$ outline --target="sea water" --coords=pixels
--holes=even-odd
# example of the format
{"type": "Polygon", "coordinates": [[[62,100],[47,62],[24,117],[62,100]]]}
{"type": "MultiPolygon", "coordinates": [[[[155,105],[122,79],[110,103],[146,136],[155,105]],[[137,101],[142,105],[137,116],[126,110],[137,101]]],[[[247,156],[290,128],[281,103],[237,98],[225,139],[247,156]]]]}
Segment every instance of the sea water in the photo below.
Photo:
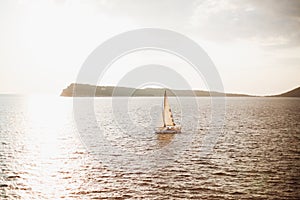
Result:
{"type": "Polygon", "coordinates": [[[86,108],[75,106],[72,98],[55,97],[0,95],[0,199],[52,199],[133,198],[167,199],[171,198],[204,199],[300,199],[300,98],[264,98],[240,97],[226,98],[226,108],[222,122],[223,126],[213,138],[212,149],[206,154],[202,154],[205,139],[213,125],[213,106],[210,98],[196,98],[197,108],[188,97],[180,103],[174,98],[169,98],[175,121],[183,127],[182,133],[173,135],[157,135],[152,130],[161,123],[161,98],[147,97],[138,97],[125,99],[125,105],[110,98],[95,98],[93,102],[93,113],[85,112],[86,108]]]}

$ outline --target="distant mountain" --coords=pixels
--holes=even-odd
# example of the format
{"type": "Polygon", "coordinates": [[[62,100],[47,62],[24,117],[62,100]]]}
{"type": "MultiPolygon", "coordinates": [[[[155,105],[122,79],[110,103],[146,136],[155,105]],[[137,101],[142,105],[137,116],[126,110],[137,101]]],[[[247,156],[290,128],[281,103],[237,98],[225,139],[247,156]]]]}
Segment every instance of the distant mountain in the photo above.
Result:
{"type": "Polygon", "coordinates": [[[299,87],[297,88],[296,88],[287,92],[277,95],[273,95],[269,97],[300,97],[300,87],[299,87]]]}
{"type": "MultiPolygon", "coordinates": [[[[175,96],[175,94],[178,96],[195,96],[193,95],[200,96],[224,96],[224,93],[215,92],[211,92],[199,90],[173,90],[161,88],[152,88],[138,89],[126,87],[103,86],[97,86],[85,84],[79,84],[71,83],[67,88],[62,90],[61,96],[72,97],[72,96],[79,97],[86,97],[93,96],[100,97],[123,96],[163,96],[165,90],[169,91],[167,96],[175,96]]],[[[227,93],[226,96],[233,97],[244,97],[250,95],[240,94],[235,94],[227,93]]]]}

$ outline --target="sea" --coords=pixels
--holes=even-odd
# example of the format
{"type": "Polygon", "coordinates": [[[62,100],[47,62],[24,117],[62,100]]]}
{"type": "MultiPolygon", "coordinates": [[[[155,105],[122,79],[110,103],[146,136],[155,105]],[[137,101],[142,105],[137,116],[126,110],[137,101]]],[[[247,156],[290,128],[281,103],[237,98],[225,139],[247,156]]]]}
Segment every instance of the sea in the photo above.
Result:
{"type": "Polygon", "coordinates": [[[182,132],[177,134],[157,134],[152,130],[162,124],[161,112],[162,98],[158,97],[73,98],[65,97],[43,96],[0,95],[0,199],[211,199],[300,199],[300,98],[234,97],[215,100],[209,97],[185,98],[169,98],[175,122],[182,127],[182,132]]]}

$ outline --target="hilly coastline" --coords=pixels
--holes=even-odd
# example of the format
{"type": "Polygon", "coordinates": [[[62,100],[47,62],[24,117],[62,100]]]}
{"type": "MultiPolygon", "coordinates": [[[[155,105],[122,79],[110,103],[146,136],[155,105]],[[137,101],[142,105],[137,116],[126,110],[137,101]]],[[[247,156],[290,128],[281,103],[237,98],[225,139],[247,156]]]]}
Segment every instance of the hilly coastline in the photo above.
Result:
{"type": "MultiPolygon", "coordinates": [[[[165,90],[167,90],[169,96],[197,96],[202,97],[217,96],[238,97],[255,97],[251,95],[242,94],[226,93],[212,92],[200,90],[173,90],[162,88],[152,88],[138,89],[127,87],[102,86],[98,86],[86,84],[81,84],[71,83],[67,88],[63,89],[60,96],[69,97],[88,97],[93,96],[100,97],[123,96],[147,96],[151,97],[162,96],[165,90]]],[[[300,97],[300,87],[294,89],[284,93],[270,96],[265,97],[300,97]]]]}
{"type": "Polygon", "coordinates": [[[86,97],[93,96],[100,97],[123,96],[150,96],[154,97],[163,95],[165,90],[169,91],[168,96],[182,96],[204,96],[202,97],[209,96],[223,96],[225,95],[231,97],[245,97],[250,95],[241,94],[237,94],[227,93],[225,94],[217,92],[211,92],[199,90],[172,90],[161,88],[152,88],[138,89],[126,87],[103,86],[97,86],[86,84],[78,84],[72,83],[66,88],[64,88],[60,96],[71,97],[86,97]]]}
{"type": "Polygon", "coordinates": [[[296,88],[287,92],[281,94],[269,96],[272,97],[300,97],[300,87],[299,87],[297,88],[296,88]]]}

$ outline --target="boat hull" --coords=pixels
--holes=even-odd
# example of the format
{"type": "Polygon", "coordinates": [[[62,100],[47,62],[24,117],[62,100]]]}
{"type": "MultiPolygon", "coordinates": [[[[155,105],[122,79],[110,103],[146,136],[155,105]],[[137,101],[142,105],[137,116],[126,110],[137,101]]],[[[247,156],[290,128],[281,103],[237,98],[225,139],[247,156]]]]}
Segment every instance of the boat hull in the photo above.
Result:
{"type": "Polygon", "coordinates": [[[156,129],[155,132],[155,133],[160,134],[170,134],[181,133],[181,127],[179,126],[176,126],[172,127],[161,127],[156,129]]]}

